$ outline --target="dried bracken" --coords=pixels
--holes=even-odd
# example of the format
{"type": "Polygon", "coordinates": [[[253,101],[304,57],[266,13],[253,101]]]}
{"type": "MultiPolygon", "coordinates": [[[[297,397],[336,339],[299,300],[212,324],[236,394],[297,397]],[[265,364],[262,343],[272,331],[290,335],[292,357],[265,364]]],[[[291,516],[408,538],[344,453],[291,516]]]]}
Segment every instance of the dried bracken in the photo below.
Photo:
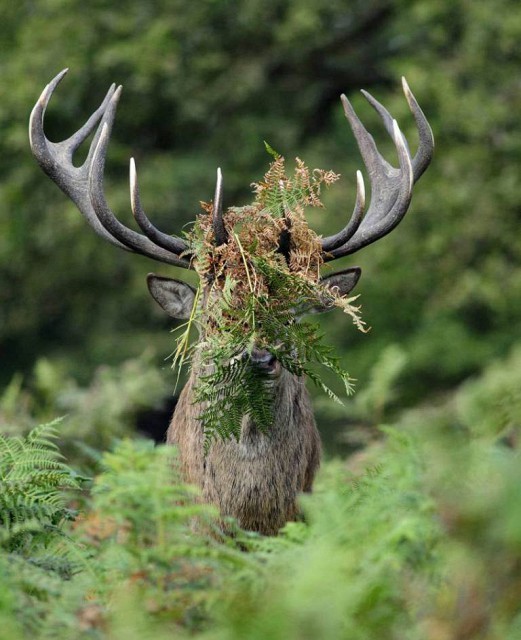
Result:
{"type": "Polygon", "coordinates": [[[308,365],[317,362],[331,369],[342,378],[347,392],[351,392],[351,380],[326,345],[322,345],[322,337],[314,324],[298,321],[298,315],[312,308],[338,307],[350,315],[358,328],[364,330],[358,307],[352,305],[353,298],[342,297],[335,288],[328,288],[320,281],[320,268],[324,262],[321,238],[309,227],[305,217],[305,207],[324,207],[320,198],[321,189],[334,183],[340,177],[331,171],[315,170],[311,172],[298,157],[293,176],[287,177],[284,157],[276,155],[262,181],[252,184],[255,199],[249,206],[229,208],[223,217],[228,242],[217,245],[212,221],[213,203],[201,203],[204,213],[199,216],[188,238],[195,269],[205,290],[205,302],[197,306],[178,341],[174,361],[180,365],[188,356],[195,357],[208,373],[201,378],[196,391],[196,401],[201,401],[205,407],[201,415],[208,445],[214,437],[239,437],[243,417],[250,416],[260,430],[269,430],[271,418],[269,385],[236,356],[243,351],[258,346],[271,349],[285,368],[298,375],[307,375],[333,398],[339,400],[308,365]],[[188,347],[188,333],[194,322],[204,329],[204,336],[191,353],[188,347]]]}
{"type": "MultiPolygon", "coordinates": [[[[233,300],[240,309],[246,294],[270,295],[270,305],[275,312],[280,301],[270,289],[269,282],[255,267],[259,260],[265,261],[274,269],[295,278],[315,289],[317,303],[324,298],[324,287],[320,287],[320,268],[324,262],[321,239],[309,226],[305,217],[305,207],[324,207],[320,197],[321,187],[333,184],[340,176],[331,171],[316,169],[311,173],[302,160],[297,157],[293,178],[286,177],[284,157],[277,155],[262,181],[251,184],[256,198],[252,204],[242,207],[230,207],[223,218],[229,239],[227,243],[216,247],[212,223],[213,203],[200,203],[206,215],[199,215],[190,238],[190,252],[195,256],[194,265],[203,282],[212,281],[216,302],[221,296],[222,291],[233,283],[233,300]],[[282,247],[284,232],[288,232],[288,246],[286,250],[282,247]]],[[[334,290],[328,290],[332,305],[339,307],[352,317],[359,329],[363,330],[364,324],[359,315],[359,309],[349,304],[353,300],[341,296],[334,290]]],[[[316,302],[309,300],[295,302],[316,302]]]]}

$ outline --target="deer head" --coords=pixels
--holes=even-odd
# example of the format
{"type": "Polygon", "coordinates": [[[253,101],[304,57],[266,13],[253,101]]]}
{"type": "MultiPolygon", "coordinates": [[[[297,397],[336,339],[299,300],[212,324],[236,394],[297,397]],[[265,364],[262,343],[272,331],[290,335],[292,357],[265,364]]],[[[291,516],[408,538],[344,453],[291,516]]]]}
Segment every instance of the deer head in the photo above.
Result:
{"type": "MultiPolygon", "coordinates": [[[[191,379],[183,392],[169,431],[169,440],[179,445],[186,477],[201,486],[206,499],[217,504],[223,512],[237,517],[243,526],[271,534],[296,513],[297,492],[310,489],[319,458],[320,444],[306,392],[301,382],[285,374],[269,349],[254,348],[247,354],[253,364],[274,378],[282,378],[278,411],[273,433],[267,435],[256,434],[252,425],[244,425],[241,442],[214,443],[208,456],[203,456],[201,429],[193,404],[191,379]]],[[[105,158],[121,90],[112,85],[100,106],[82,127],[67,140],[55,144],[46,138],[43,127],[45,110],[54,91],[68,70],[63,70],[46,86],[32,112],[30,120],[30,139],[32,151],[43,170],[75,204],[97,234],[116,246],[166,264],[191,269],[197,261],[185,239],[163,233],[152,224],[141,204],[134,161],[130,160],[130,194],[132,213],[141,232],[130,229],[117,220],[106,201],[103,184],[105,158]],[[79,168],[72,163],[74,153],[96,128],[86,160],[79,168]]],[[[346,225],[338,233],[321,239],[322,261],[327,262],[352,254],[386,235],[401,222],[410,204],[413,186],[427,168],[433,153],[433,138],[429,124],[407,84],[403,78],[403,90],[418,129],[419,147],[413,158],[397,123],[385,108],[367,92],[362,93],[379,115],[396,148],[399,167],[393,167],[380,154],[372,137],[364,127],[346,97],[341,95],[344,112],[355,136],[370,178],[371,200],[366,212],[365,186],[361,172],[357,171],[357,189],[354,209],[346,225]]],[[[181,281],[149,274],[147,282],[151,295],[169,315],[181,319],[190,317],[195,298],[195,289],[181,281]]],[[[212,210],[213,239],[217,248],[230,241],[223,213],[223,179],[219,168],[212,210]]],[[[362,273],[357,266],[322,278],[324,289],[335,287],[342,296],[350,293],[362,273]]],[[[278,250],[287,256],[291,245],[291,228],[280,233],[278,250]]],[[[326,298],[316,311],[328,310],[329,306],[326,298]]]]}

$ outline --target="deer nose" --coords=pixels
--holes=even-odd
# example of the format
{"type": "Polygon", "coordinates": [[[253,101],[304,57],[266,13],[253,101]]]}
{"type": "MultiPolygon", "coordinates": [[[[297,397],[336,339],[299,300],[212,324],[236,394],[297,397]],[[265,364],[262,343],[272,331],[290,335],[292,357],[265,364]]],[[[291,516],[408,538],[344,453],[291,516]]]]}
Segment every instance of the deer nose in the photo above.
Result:
{"type": "Polygon", "coordinates": [[[249,355],[250,362],[257,370],[270,375],[277,375],[279,372],[279,364],[276,357],[271,352],[266,349],[261,349],[254,347],[249,355]]]}

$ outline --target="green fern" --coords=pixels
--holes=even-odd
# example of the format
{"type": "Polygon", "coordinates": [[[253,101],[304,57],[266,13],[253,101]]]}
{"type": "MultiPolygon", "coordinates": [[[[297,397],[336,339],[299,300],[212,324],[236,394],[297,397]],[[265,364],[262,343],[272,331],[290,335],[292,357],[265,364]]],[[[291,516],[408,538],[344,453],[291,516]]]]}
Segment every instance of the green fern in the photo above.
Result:
{"type": "Polygon", "coordinates": [[[315,366],[325,367],[340,377],[348,394],[352,392],[352,382],[314,324],[296,321],[299,314],[309,308],[337,305],[351,315],[358,327],[363,328],[357,312],[348,300],[321,285],[319,277],[322,253],[320,240],[305,222],[304,211],[305,206],[322,206],[319,197],[321,185],[331,184],[339,176],[317,169],[312,174],[298,158],[293,177],[286,177],[284,158],[266,144],[266,149],[274,159],[262,181],[253,185],[256,200],[244,208],[230,208],[224,216],[229,242],[217,248],[213,236],[212,205],[202,205],[208,215],[199,216],[189,237],[191,253],[196,256],[195,267],[206,287],[204,305],[195,305],[192,316],[178,340],[173,364],[182,364],[189,356],[201,371],[195,387],[195,399],[202,407],[199,417],[204,430],[206,451],[214,439],[239,438],[245,417],[261,432],[267,432],[273,423],[273,382],[249,364],[247,356],[255,347],[269,349],[285,369],[297,376],[306,376],[337,402],[342,401],[322,380],[315,366]],[[189,331],[194,324],[201,326],[203,338],[196,346],[188,347],[189,331]],[[280,237],[290,229],[287,256],[279,251],[280,237]]]}
{"type": "Polygon", "coordinates": [[[81,479],[65,462],[56,444],[58,434],[56,427],[58,420],[48,424],[37,426],[26,437],[0,435],[0,585],[14,595],[11,605],[15,618],[19,620],[25,637],[34,636],[40,632],[48,617],[49,603],[61,598],[72,578],[83,569],[92,572],[88,564],[86,551],[73,538],[69,524],[76,516],[76,512],[70,506],[71,497],[80,487],[81,479]]]}
{"type": "Polygon", "coordinates": [[[58,436],[55,426],[58,421],[52,423],[38,426],[25,437],[11,437],[0,435],[0,546],[6,550],[19,552],[33,549],[35,541],[44,546],[52,539],[64,535],[60,527],[62,523],[75,517],[75,512],[69,508],[66,491],[80,489],[79,479],[64,461],[54,441],[58,436]]]}

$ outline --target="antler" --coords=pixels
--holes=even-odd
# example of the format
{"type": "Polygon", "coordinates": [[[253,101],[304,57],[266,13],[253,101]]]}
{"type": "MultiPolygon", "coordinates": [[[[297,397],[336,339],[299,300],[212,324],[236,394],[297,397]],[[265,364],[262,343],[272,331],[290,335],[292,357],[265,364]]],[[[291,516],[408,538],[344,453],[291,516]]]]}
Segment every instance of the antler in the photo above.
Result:
{"type": "Polygon", "coordinates": [[[407,143],[396,122],[385,108],[366,91],[362,91],[364,96],[382,118],[385,128],[393,140],[398,154],[399,168],[394,168],[381,156],[372,137],[365,129],[345,95],[341,96],[345,114],[350,124],[369,174],[371,186],[371,203],[364,218],[365,192],[362,174],[357,171],[357,196],[353,213],[347,225],[339,233],[322,239],[322,246],[325,260],[331,260],[351,254],[379,239],[396,227],[403,218],[410,204],[413,186],[426,169],[432,158],[434,147],[432,131],[423,113],[404,78],[402,78],[403,90],[410,109],[415,119],[419,134],[419,146],[414,158],[411,158],[407,143]]]}
{"type": "MultiPolygon", "coordinates": [[[[158,261],[191,269],[191,261],[187,255],[188,245],[181,238],[163,233],[153,225],[143,210],[140,199],[134,160],[130,160],[130,188],[132,212],[143,234],[130,229],[117,220],[106,201],[103,190],[103,175],[107,149],[122,86],[112,85],[100,106],[80,129],[65,141],[54,143],[47,140],[43,129],[45,110],[54,91],[68,70],[64,69],[46,86],[31,114],[29,131],[32,151],[43,170],[77,206],[96,233],[116,246],[145,255],[158,261]],[[73,165],[72,158],[78,148],[97,127],[85,162],[79,168],[73,165]]],[[[396,122],[385,108],[367,92],[362,93],[380,116],[397,149],[400,168],[393,168],[379,153],[373,138],[363,126],[347,98],[341,95],[345,114],[351,126],[370,176],[371,188],[371,204],[364,218],[365,190],[362,174],[357,171],[357,194],[354,210],[348,223],[340,232],[321,241],[325,260],[331,260],[353,253],[389,233],[403,218],[410,203],[413,185],[424,172],[431,160],[434,147],[432,132],[422,111],[404,79],[402,79],[404,93],[418,128],[420,144],[415,156],[411,159],[407,143],[396,122]]],[[[222,173],[218,168],[213,210],[213,223],[216,246],[227,243],[228,235],[223,221],[222,202],[222,173]]],[[[284,250],[284,237],[280,248],[284,250]]]]}
{"type": "MultiPolygon", "coordinates": [[[[180,256],[189,249],[187,243],[179,237],[167,235],[155,228],[146,215],[141,205],[134,159],[130,160],[130,189],[133,214],[144,235],[127,227],[117,220],[106,201],[103,190],[103,175],[107,148],[122,87],[111,86],[103,102],[82,127],[67,140],[57,143],[47,140],[43,130],[45,110],[54,91],[68,70],[64,69],[45,88],[31,113],[29,129],[31,148],[38,162],[44,171],[76,205],[96,233],[118,247],[147,256],[158,261],[186,268],[191,268],[190,259],[180,256]],[[75,151],[95,129],[98,126],[85,161],[81,167],[75,167],[72,162],[75,151]]],[[[222,219],[222,176],[219,168],[214,203],[214,227],[217,244],[227,241],[222,219]]]]}

